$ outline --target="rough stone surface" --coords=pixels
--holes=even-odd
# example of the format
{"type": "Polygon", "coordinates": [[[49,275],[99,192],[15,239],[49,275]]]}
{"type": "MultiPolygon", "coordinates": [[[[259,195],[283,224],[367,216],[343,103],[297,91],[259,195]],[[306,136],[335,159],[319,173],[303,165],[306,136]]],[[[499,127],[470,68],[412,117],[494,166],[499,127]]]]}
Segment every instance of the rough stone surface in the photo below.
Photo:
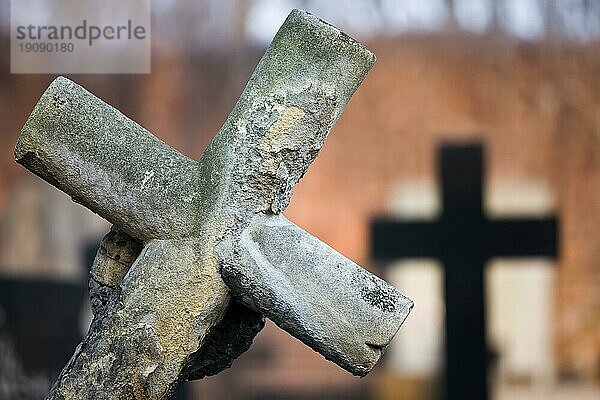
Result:
{"type": "Polygon", "coordinates": [[[255,336],[264,326],[264,317],[240,303],[234,301],[228,309],[222,321],[210,334],[206,342],[196,353],[191,356],[192,362],[182,375],[188,380],[193,380],[216,374],[230,367],[233,361],[249,348],[255,336]]]}
{"type": "MultiPolygon", "coordinates": [[[[190,358],[190,363],[180,375],[180,379],[194,380],[215,374],[231,366],[232,361],[248,349],[257,333],[264,327],[264,317],[240,303],[233,302],[227,310],[221,322],[209,333],[206,343],[195,353],[190,358]]],[[[107,304],[115,289],[121,282],[131,266],[140,253],[143,247],[143,243],[113,226],[101,242],[90,272],[89,291],[92,309],[95,319],[103,319],[107,304]]]]}
{"type": "MultiPolygon", "coordinates": [[[[119,250],[118,238],[107,238],[104,254],[94,264],[92,294],[97,314],[88,333],[63,371],[47,398],[53,399],[72,398],[161,399],[167,397],[181,380],[216,373],[247,347],[249,341],[235,348],[230,345],[238,330],[251,339],[262,325],[262,318],[234,302],[232,297],[261,312],[339,365],[360,376],[367,373],[397,329],[408,306],[407,300],[395,291],[305,233],[300,233],[291,225],[277,235],[302,237],[302,243],[285,243],[260,239],[273,227],[255,225],[271,215],[281,214],[289,202],[295,185],[313,161],[342,110],[374,62],[372,53],[337,29],[297,9],[290,14],[256,68],[233,111],[201,159],[197,162],[177,152],[134,122],[75,83],[58,77],[42,96],[22,130],[15,151],[16,160],[93,211],[115,224],[119,235],[128,235],[136,242],[119,250]],[[342,296],[357,295],[355,310],[375,314],[358,317],[362,332],[346,339],[339,330],[327,326],[338,322],[325,313],[285,307],[289,300],[257,302],[261,293],[314,297],[302,299],[305,304],[314,303],[333,311],[339,301],[318,290],[318,285],[303,292],[307,277],[297,269],[303,260],[322,274],[344,265],[351,270],[341,272],[340,285],[356,277],[349,289],[336,290],[342,296]],[[242,245],[249,233],[272,268],[264,270],[301,286],[281,291],[277,279],[258,279],[254,275],[260,266],[242,245]],[[286,276],[284,264],[276,262],[275,246],[288,246],[280,250],[301,257],[286,276]],[[320,266],[303,246],[311,246],[325,254],[327,262],[320,266]],[[144,246],[128,269],[121,257],[132,260],[138,245],[144,246]],[[367,321],[373,321],[373,332],[367,332],[367,321]],[[377,317],[391,319],[383,324],[377,317]]],[[[333,280],[321,287],[327,289],[338,284],[333,280]]]]}
{"type": "Polygon", "coordinates": [[[191,236],[199,229],[198,210],[206,209],[201,202],[209,197],[198,178],[198,163],[173,149],[117,110],[97,98],[78,85],[60,76],[50,86],[42,96],[23,128],[14,153],[17,161],[50,183],[72,196],[74,201],[80,203],[140,240],[160,239],[191,236]]]}
{"type": "Polygon", "coordinates": [[[249,303],[282,328],[314,349],[356,375],[363,376],[370,371],[379,359],[382,352],[407,316],[413,303],[382,280],[346,258],[321,241],[288,221],[282,215],[272,216],[259,216],[241,233],[240,246],[228,246],[232,262],[222,267],[223,277],[234,293],[249,303]]]}
{"type": "Polygon", "coordinates": [[[143,243],[117,228],[113,226],[110,231],[103,238],[91,267],[89,283],[89,294],[92,311],[95,317],[99,317],[103,312],[114,290],[121,282],[133,263],[139,255],[143,247],[143,243]]]}
{"type": "Polygon", "coordinates": [[[172,240],[153,240],[148,242],[121,283],[114,290],[101,317],[94,319],[87,336],[77,349],[52,390],[49,398],[165,398],[181,379],[180,372],[189,363],[189,358],[209,336],[210,331],[220,322],[230,301],[227,290],[211,263],[212,257],[205,254],[195,238],[172,240]]]}

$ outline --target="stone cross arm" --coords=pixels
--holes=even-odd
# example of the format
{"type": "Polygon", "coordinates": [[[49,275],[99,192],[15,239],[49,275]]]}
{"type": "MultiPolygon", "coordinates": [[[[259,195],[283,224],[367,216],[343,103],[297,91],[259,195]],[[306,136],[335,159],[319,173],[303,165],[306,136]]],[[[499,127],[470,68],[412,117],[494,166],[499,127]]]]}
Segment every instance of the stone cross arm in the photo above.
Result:
{"type": "MultiPolygon", "coordinates": [[[[373,53],[337,29],[297,9],[290,14],[256,68],[232,113],[198,162],[183,155],[110,106],[66,78],[57,78],[42,96],[22,130],[15,152],[17,161],[115,225],[132,244],[127,262],[101,247],[91,277],[112,287],[88,334],[50,392],[52,398],[163,398],[185,375],[194,361],[221,328],[229,342],[236,338],[226,331],[247,324],[248,319],[238,318],[235,323],[223,323],[232,313],[236,301],[273,320],[276,324],[350,372],[362,376],[369,372],[410,311],[413,303],[384,282],[284,218],[282,214],[289,202],[294,187],[313,161],[342,110],[374,62],[373,53]]],[[[212,340],[212,347],[225,343],[212,340]]]]}

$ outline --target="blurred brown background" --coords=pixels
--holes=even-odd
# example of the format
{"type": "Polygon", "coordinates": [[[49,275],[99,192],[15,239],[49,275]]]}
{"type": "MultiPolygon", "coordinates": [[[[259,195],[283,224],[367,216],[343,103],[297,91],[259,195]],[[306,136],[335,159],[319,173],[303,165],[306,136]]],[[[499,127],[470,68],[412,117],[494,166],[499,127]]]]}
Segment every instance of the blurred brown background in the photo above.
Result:
{"type": "MultiPolygon", "coordinates": [[[[365,379],[354,378],[270,323],[247,352],[226,373],[187,385],[187,398],[272,399],[419,399],[436,398],[443,373],[443,305],[441,291],[442,268],[433,261],[376,264],[370,257],[369,224],[374,217],[384,215],[431,218],[440,210],[436,173],[436,150],[442,142],[483,141],[486,153],[485,209],[489,216],[556,215],[560,221],[559,260],[493,260],[487,271],[488,343],[497,355],[490,379],[494,399],[594,399],[600,398],[600,43],[600,2],[589,0],[551,0],[291,1],[210,1],[184,2],[153,0],[152,73],[147,75],[82,75],[68,76],[185,154],[198,159],[226,117],[268,42],[291,8],[305,8],[362,41],[377,54],[378,62],[353,98],[312,167],[296,189],[286,216],[358,263],[374,270],[415,300],[416,306],[379,366],[365,379]]],[[[8,288],[13,279],[37,279],[85,285],[89,249],[108,228],[107,224],[16,164],[12,152],[20,128],[53,75],[10,75],[9,50],[9,0],[0,0],[0,277],[8,288]]],[[[49,379],[29,371],[7,339],[0,350],[0,391],[18,380],[42,394],[49,379]]],[[[0,309],[0,331],[9,322],[9,311],[0,309]]],[[[87,319],[84,309],[78,324],[84,332],[87,319]]]]}

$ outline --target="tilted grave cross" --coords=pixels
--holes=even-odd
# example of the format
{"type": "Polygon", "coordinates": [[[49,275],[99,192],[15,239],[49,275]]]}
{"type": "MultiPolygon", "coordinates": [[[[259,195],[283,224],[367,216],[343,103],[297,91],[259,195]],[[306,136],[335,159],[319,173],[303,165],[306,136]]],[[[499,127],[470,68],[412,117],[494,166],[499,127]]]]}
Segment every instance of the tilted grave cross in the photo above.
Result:
{"type": "Polygon", "coordinates": [[[87,337],[83,340],[51,391],[49,398],[164,398],[182,380],[218,372],[248,346],[262,325],[262,315],[351,373],[364,377],[374,366],[412,307],[412,302],[391,287],[283,217],[295,185],[305,173],[346,104],[374,62],[374,55],[359,43],[308,13],[295,10],[287,18],[259,63],[231,114],[199,162],[184,156],[120,113],[65,77],[56,79],[42,96],[22,130],[15,152],[17,161],[88,208],[113,223],[115,227],[104,239],[92,269],[90,285],[95,317],[87,337]]]}
{"type": "Polygon", "coordinates": [[[446,379],[445,398],[449,400],[468,399],[484,400],[488,397],[487,374],[487,353],[485,327],[484,271],[486,263],[491,257],[555,257],[557,253],[557,222],[555,218],[493,220],[486,217],[482,205],[483,179],[483,147],[479,143],[441,147],[438,171],[441,180],[443,211],[436,222],[376,220],[372,226],[373,255],[376,259],[387,260],[402,258],[438,258],[444,263],[444,295],[446,310],[446,379]]]}

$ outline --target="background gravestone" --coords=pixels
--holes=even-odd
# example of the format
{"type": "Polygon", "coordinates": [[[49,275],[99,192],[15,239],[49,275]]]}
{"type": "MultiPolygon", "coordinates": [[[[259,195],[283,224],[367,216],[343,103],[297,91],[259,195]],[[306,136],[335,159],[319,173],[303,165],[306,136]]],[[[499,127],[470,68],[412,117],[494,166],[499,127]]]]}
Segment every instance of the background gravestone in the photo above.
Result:
{"type": "Polygon", "coordinates": [[[4,367],[5,371],[0,371],[0,380],[9,380],[0,384],[6,389],[5,393],[0,392],[10,398],[39,398],[45,395],[51,383],[71,356],[72,350],[81,340],[81,326],[82,306],[86,293],[85,285],[50,281],[42,279],[24,279],[0,277],[0,337],[7,352],[1,355],[8,364],[0,362],[0,369],[4,367]],[[6,369],[12,369],[12,376],[6,376],[11,372],[6,369]],[[6,359],[13,356],[13,360],[6,359]]]}
{"type": "Polygon", "coordinates": [[[455,400],[469,398],[484,399],[488,398],[488,362],[496,356],[486,346],[484,268],[490,257],[517,257],[538,256],[555,257],[557,253],[557,234],[556,221],[553,217],[542,219],[489,220],[484,213],[482,200],[484,171],[483,166],[483,145],[476,143],[468,145],[447,145],[440,148],[438,171],[442,188],[442,213],[436,222],[400,222],[377,220],[372,225],[373,256],[377,259],[386,260],[397,258],[439,258],[445,265],[444,287],[446,340],[445,398],[449,400],[455,400]]]}

